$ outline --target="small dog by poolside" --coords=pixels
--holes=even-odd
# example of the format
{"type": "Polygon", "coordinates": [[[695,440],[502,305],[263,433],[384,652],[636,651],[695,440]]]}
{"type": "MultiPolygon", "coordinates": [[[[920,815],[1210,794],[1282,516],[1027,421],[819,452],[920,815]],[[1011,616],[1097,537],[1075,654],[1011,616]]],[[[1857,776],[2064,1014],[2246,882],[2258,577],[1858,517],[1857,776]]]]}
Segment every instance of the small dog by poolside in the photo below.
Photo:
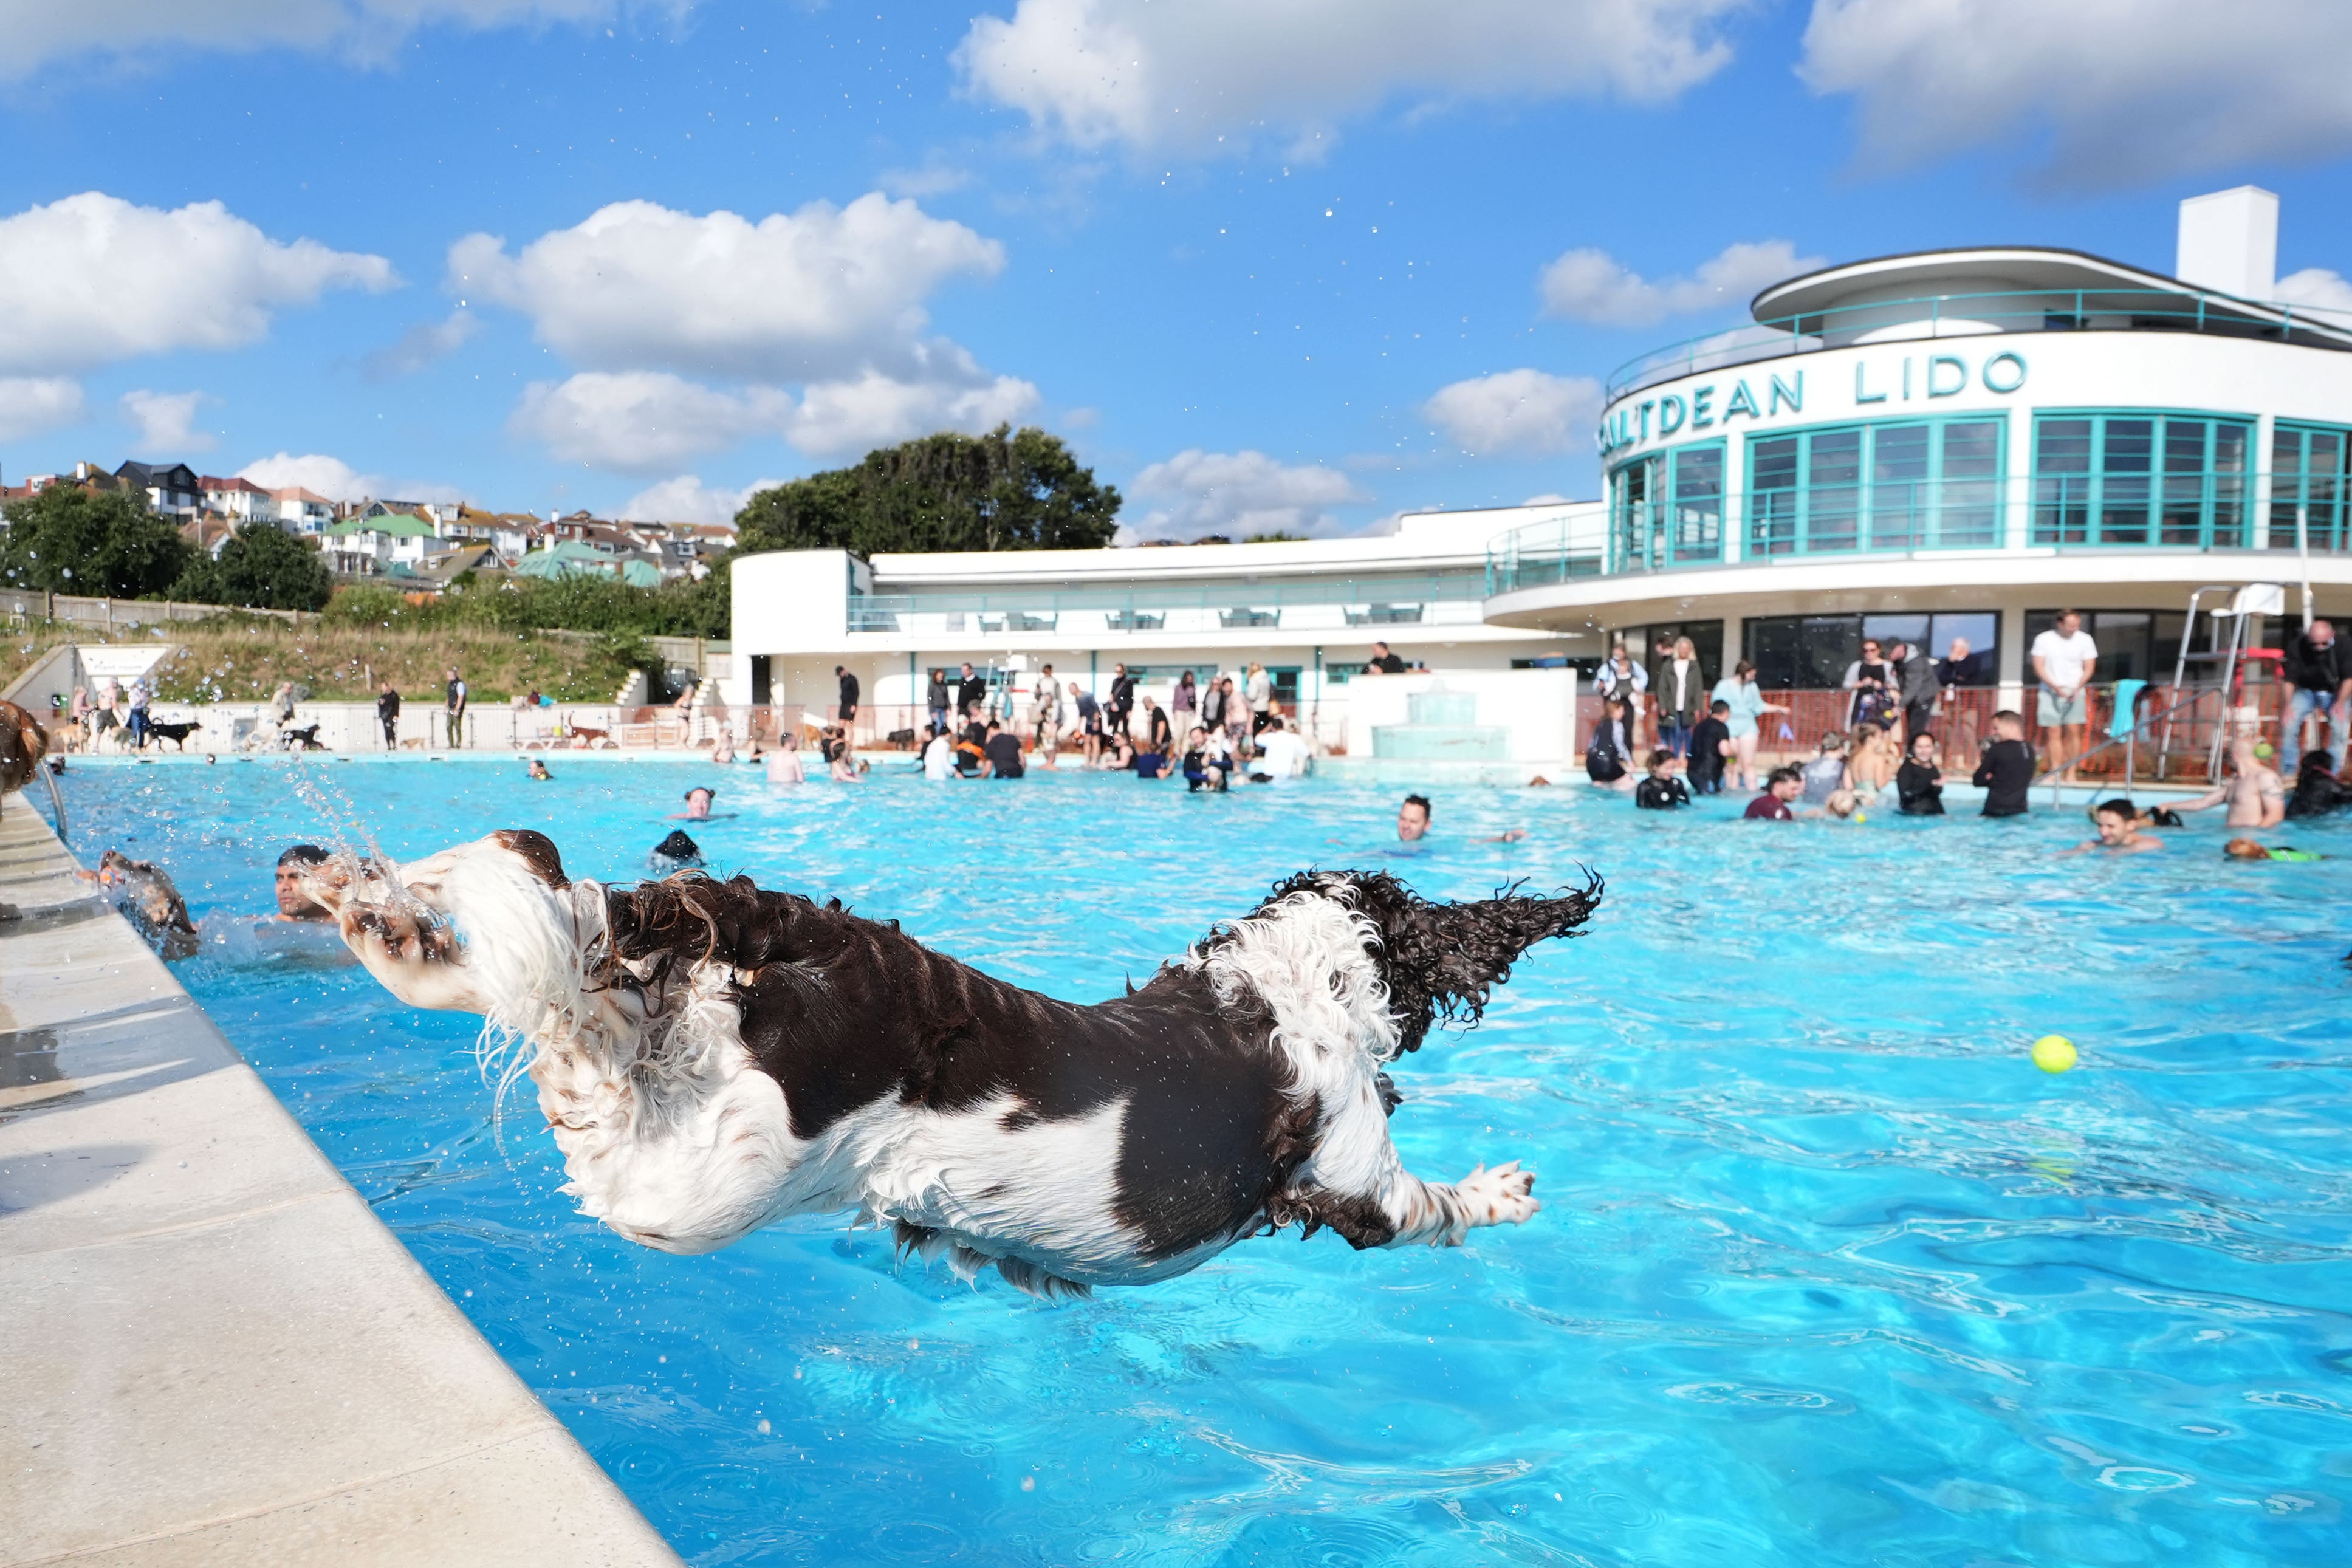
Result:
{"type": "Polygon", "coordinates": [[[555,843],[536,831],[510,830],[402,866],[343,857],[305,870],[303,886],[379,981],[413,1005],[484,1013],[490,1056],[512,1048],[500,1086],[529,1074],[583,1211],[640,1244],[677,1253],[709,1252],[790,1215],[847,1209],[968,1280],[992,1265],[1013,1287],[1050,1300],[1182,1275],[1244,1238],[1288,1227],[1333,1229],[1356,1248],[1460,1244],[1473,1228],[1525,1221],[1537,1212],[1532,1175],[1511,1162],[1439,1184],[1407,1171],[1386,1124],[1400,1097],[1386,1070],[1446,1019],[1474,1023],[1511,966],[1536,942],[1578,933],[1601,899],[1601,881],[1549,897],[1505,890],[1489,901],[1435,904],[1381,872],[1306,872],[1281,882],[1253,912],[1215,927],[1141,988],[1089,1007],[1067,1003],[997,980],[840,906],[689,871],[626,887],[566,878],[555,843]]]}
{"type": "Polygon", "coordinates": [[[183,723],[151,720],[147,727],[148,733],[158,739],[172,741],[177,749],[184,751],[186,738],[192,734],[204,728],[200,722],[193,721],[183,723]]]}

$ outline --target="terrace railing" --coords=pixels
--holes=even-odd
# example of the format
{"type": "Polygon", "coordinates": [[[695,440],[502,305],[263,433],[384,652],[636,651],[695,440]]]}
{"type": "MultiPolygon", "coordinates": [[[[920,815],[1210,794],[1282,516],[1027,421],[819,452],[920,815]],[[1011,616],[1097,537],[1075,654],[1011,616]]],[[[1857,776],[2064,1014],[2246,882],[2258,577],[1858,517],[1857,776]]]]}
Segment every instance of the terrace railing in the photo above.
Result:
{"type": "Polygon", "coordinates": [[[1414,577],[1286,580],[1073,589],[1045,586],[967,592],[856,596],[848,605],[850,632],[950,637],[1016,638],[1020,635],[1150,632],[1182,633],[1257,630],[1342,631],[1352,627],[1480,624],[1486,583],[1476,572],[1414,577]]]}
{"type": "Polygon", "coordinates": [[[1691,374],[1857,344],[2003,334],[2097,330],[2190,332],[2337,348],[2352,347],[2344,313],[2283,305],[2262,305],[2211,291],[2114,288],[2007,290],[1916,296],[1773,318],[1688,339],[1640,355],[1619,367],[1608,379],[1605,397],[1611,402],[1646,387],[1691,374]]]}

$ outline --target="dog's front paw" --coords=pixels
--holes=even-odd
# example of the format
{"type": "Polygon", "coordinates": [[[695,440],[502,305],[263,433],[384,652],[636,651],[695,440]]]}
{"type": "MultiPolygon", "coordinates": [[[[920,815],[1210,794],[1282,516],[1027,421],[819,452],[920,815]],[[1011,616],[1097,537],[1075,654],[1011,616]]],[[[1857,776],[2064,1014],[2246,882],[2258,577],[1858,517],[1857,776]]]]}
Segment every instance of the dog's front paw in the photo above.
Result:
{"type": "Polygon", "coordinates": [[[1456,1186],[1456,1191],[1467,1207],[1469,1223],[1474,1226],[1523,1223],[1539,1211],[1540,1205],[1530,1196],[1535,1174],[1521,1169],[1516,1160],[1490,1169],[1481,1166],[1456,1186]]]}

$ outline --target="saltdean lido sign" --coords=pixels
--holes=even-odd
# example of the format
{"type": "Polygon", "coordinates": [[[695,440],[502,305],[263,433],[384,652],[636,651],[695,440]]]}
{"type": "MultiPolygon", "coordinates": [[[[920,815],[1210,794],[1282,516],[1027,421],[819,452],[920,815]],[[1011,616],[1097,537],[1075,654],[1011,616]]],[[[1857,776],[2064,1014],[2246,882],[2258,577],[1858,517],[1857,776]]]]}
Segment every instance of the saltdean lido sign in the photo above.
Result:
{"type": "MultiPolygon", "coordinates": [[[[1796,369],[1786,373],[1764,371],[1635,402],[1627,400],[1610,412],[1596,433],[1596,444],[1604,457],[1625,448],[1697,431],[1728,429],[1736,419],[1763,422],[1786,413],[1801,413],[1805,405],[1807,370],[1796,369]]],[[[1884,403],[1956,397],[1976,384],[1997,395],[2016,392],[2027,379],[2027,361],[2016,350],[2000,350],[1973,367],[1965,356],[1948,353],[1903,357],[1898,365],[1883,359],[1857,359],[1853,365],[1853,402],[1859,411],[1884,403]]],[[[1836,368],[1815,366],[1815,383],[1843,378],[1836,368]]]]}

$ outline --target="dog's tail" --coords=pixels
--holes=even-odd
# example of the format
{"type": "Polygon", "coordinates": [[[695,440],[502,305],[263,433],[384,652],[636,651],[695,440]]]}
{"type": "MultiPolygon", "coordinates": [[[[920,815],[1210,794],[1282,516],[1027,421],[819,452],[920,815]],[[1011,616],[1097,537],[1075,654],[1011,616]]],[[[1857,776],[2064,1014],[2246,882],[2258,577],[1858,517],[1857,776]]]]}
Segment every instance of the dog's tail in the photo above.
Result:
{"type": "Polygon", "coordinates": [[[1507,980],[1512,965],[1536,942],[1580,934],[1606,891],[1601,877],[1588,872],[1585,886],[1547,895],[1524,893],[1519,883],[1499,889],[1492,899],[1457,904],[1430,903],[1387,873],[1305,872],[1275,886],[1268,904],[1304,891],[1339,900],[1368,920],[1378,934],[1372,955],[1388,990],[1401,1053],[1417,1049],[1431,1028],[1439,1021],[1477,1023],[1492,988],[1507,980]]]}

